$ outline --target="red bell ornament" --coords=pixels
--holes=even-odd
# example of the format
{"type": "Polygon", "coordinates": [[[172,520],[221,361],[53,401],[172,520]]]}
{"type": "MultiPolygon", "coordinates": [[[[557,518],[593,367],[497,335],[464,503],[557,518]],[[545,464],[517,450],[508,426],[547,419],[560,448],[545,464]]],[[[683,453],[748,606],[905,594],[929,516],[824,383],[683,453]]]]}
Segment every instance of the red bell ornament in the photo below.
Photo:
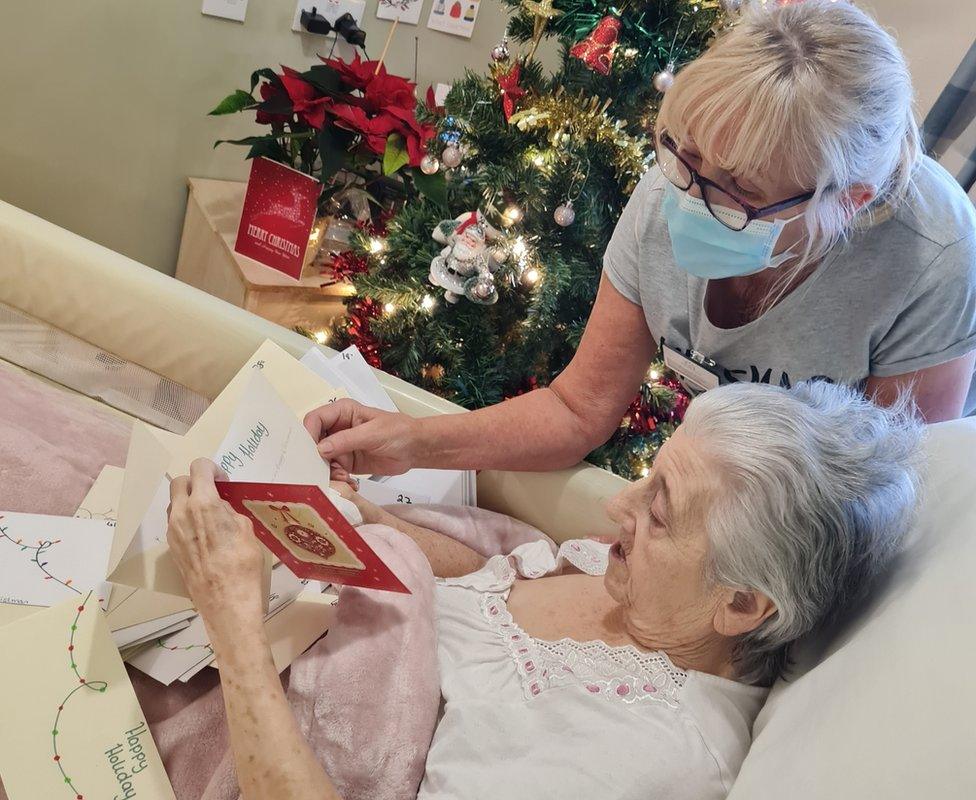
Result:
{"type": "Polygon", "coordinates": [[[602,18],[590,34],[583,40],[575,44],[570,50],[570,55],[580,59],[591,69],[605,76],[609,75],[615,50],[617,46],[621,24],[620,19],[614,16],[607,16],[602,18]]]}

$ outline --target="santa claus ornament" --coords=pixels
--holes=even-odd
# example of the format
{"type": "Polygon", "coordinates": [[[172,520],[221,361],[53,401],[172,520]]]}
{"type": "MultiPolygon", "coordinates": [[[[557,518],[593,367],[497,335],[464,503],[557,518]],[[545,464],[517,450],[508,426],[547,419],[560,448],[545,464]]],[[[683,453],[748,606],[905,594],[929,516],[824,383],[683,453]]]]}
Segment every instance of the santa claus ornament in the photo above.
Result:
{"type": "Polygon", "coordinates": [[[450,303],[457,303],[462,296],[477,304],[489,305],[497,302],[498,297],[494,274],[501,266],[503,259],[498,248],[492,248],[491,244],[502,238],[503,234],[488,224],[480,210],[459,215],[456,219],[440,221],[431,236],[439,243],[445,245],[440,254],[432,260],[429,279],[432,284],[445,289],[445,299],[450,303]]]}

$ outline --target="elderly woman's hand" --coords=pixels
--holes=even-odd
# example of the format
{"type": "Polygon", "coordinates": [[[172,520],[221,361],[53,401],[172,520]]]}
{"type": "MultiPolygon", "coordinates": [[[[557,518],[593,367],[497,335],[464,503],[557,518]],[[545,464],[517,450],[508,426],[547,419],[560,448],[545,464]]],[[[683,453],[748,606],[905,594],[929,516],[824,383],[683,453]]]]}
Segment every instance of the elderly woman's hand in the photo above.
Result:
{"type": "Polygon", "coordinates": [[[209,629],[213,626],[261,625],[263,617],[262,579],[263,557],[260,544],[254,535],[251,521],[238,514],[217,494],[215,479],[227,476],[209,459],[197,459],[191,464],[190,475],[174,478],[170,485],[170,505],[167,537],[170,547],[195,606],[202,616],[209,629]]]}

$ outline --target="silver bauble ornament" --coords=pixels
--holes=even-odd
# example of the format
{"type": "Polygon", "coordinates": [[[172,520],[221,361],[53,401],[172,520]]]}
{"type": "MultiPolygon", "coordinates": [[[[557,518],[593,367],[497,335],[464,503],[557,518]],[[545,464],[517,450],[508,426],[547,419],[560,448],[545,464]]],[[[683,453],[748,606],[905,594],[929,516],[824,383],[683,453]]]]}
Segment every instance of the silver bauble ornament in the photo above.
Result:
{"type": "Polygon", "coordinates": [[[469,283],[466,287],[466,297],[476,303],[486,305],[494,304],[498,298],[497,291],[494,280],[490,275],[479,275],[474,281],[469,283]]]}
{"type": "Polygon", "coordinates": [[[431,175],[436,173],[440,166],[439,160],[434,156],[427,154],[423,156],[423,157],[420,163],[420,168],[423,173],[427,175],[431,175]]]}
{"type": "Polygon", "coordinates": [[[510,57],[510,53],[507,42],[507,38],[503,38],[503,40],[491,50],[490,54],[492,61],[498,63],[507,61],[510,57]]]}
{"type": "Polygon", "coordinates": [[[575,219],[575,211],[571,200],[567,200],[566,202],[555,209],[553,216],[556,223],[562,227],[566,227],[572,224],[575,219]]]}
{"type": "Polygon", "coordinates": [[[655,74],[652,81],[655,89],[663,94],[667,92],[673,84],[675,77],[673,71],[675,65],[670,64],[663,70],[655,74]]]}
{"type": "Polygon", "coordinates": [[[449,145],[441,152],[441,162],[448,168],[455,168],[461,163],[462,157],[460,149],[454,145],[449,145]]]}

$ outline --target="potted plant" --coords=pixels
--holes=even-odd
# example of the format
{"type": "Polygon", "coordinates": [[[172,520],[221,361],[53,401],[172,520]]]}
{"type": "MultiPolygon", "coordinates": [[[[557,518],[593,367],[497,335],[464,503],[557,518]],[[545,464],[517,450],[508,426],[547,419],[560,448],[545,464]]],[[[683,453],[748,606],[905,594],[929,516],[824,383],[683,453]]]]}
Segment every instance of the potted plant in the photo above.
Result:
{"type": "Polygon", "coordinates": [[[446,191],[443,174],[426,175],[419,167],[437,127],[418,119],[414,83],[387,72],[382,63],[360,59],[358,52],[351,62],[327,57],[303,72],[283,66],[280,74],[267,67],[252,72],[249,91],[235,90],[208,113],[217,115],[254,111],[256,123],[269,127],[266,133],[235,140],[218,140],[213,147],[225,143],[249,147],[246,158],[263,157],[277,161],[320,180],[322,188],[318,203],[319,218],[311,236],[321,242],[326,219],[347,213],[361,220],[372,215],[371,204],[384,211],[419,192],[441,201],[446,191]]]}

